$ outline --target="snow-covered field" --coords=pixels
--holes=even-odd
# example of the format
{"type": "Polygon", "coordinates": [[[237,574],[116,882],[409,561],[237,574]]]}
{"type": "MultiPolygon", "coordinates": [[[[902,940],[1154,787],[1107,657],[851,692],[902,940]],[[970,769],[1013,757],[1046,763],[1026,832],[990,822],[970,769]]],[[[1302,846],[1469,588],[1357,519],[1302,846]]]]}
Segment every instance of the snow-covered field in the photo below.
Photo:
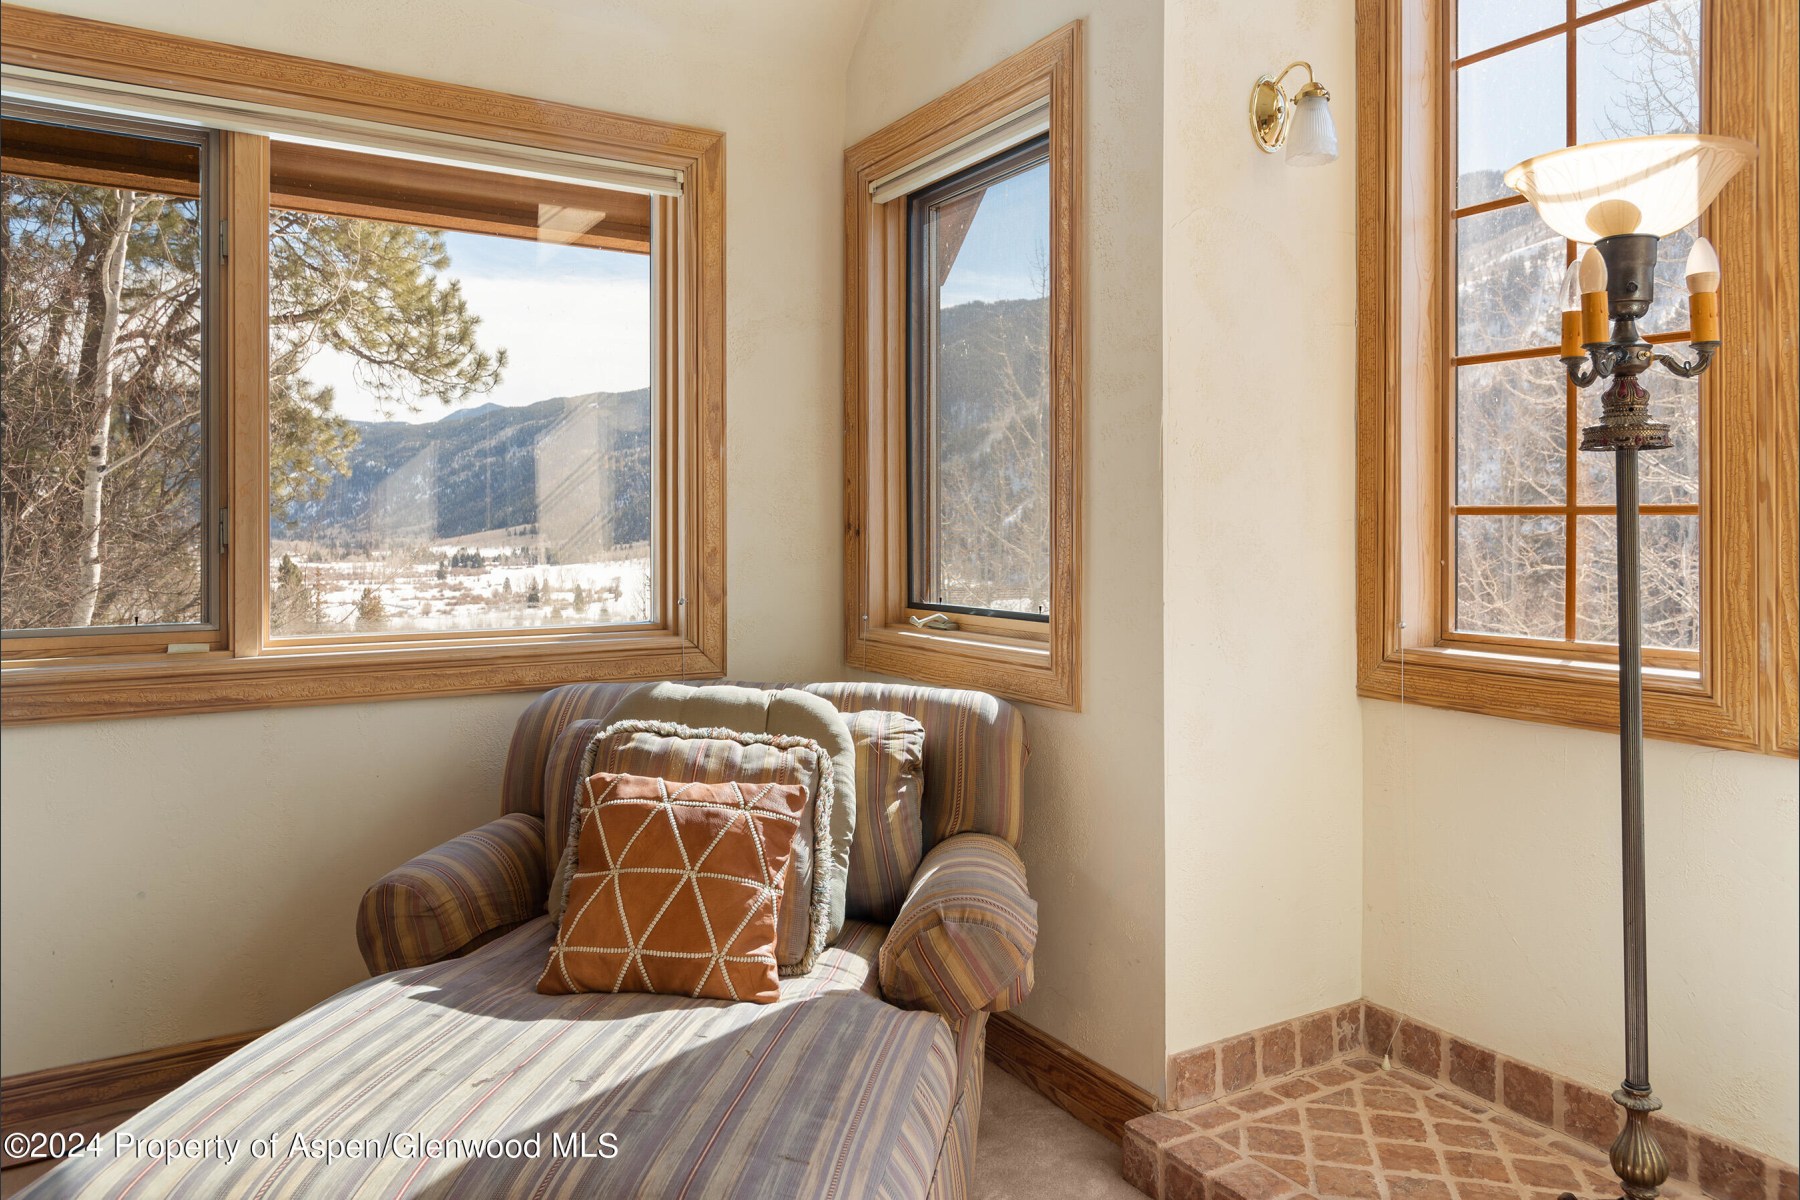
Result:
{"type": "Polygon", "coordinates": [[[396,551],[355,560],[327,560],[306,555],[311,546],[276,541],[273,546],[270,584],[276,588],[278,618],[292,611],[280,605],[280,561],[285,553],[299,569],[305,588],[305,627],[276,628],[277,635],[318,636],[375,632],[426,633],[496,629],[527,629],[640,622],[650,619],[653,603],[647,546],[626,547],[603,561],[531,565],[510,546],[457,543],[430,546],[425,553],[396,551]],[[481,554],[482,566],[449,566],[448,559],[454,554],[481,554]],[[366,591],[380,598],[377,606],[364,601],[366,591]]]}

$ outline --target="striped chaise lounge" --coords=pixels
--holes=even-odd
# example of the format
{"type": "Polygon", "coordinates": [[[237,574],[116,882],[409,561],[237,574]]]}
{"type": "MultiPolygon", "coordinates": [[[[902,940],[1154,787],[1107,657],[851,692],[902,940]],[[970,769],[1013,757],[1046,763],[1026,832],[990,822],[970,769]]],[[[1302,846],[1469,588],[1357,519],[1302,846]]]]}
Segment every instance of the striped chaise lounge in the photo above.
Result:
{"type": "Polygon", "coordinates": [[[365,895],[356,932],[373,976],[269,1033],[128,1120],[93,1153],[67,1160],[27,1193],[33,1197],[542,1197],[954,1198],[968,1195],[980,1105],[986,1016],[1018,1002],[1030,988],[1036,913],[1015,848],[1022,829],[1023,718],[1010,706],[982,693],[856,683],[804,685],[842,710],[895,709],[914,715],[926,729],[922,806],[926,854],[892,928],[852,920],[809,975],[782,980],[782,999],[768,1006],[634,994],[539,995],[534,987],[555,930],[544,909],[551,864],[544,829],[565,827],[573,790],[558,735],[577,720],[598,728],[631,684],[577,684],[546,693],[520,717],[504,775],[502,816],[390,872],[365,895]]]}

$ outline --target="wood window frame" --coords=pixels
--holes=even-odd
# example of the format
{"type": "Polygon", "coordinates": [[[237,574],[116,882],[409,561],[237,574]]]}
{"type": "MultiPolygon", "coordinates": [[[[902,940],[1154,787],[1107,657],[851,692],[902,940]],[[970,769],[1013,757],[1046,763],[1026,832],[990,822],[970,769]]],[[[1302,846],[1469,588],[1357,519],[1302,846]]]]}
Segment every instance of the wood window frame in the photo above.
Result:
{"type": "MultiPolygon", "coordinates": [[[[230,516],[220,580],[220,632],[205,652],[126,654],[137,647],[102,647],[108,634],[80,635],[96,652],[30,660],[8,651],[0,677],[0,717],[8,726],[55,721],[540,689],[574,681],[717,677],[725,671],[724,418],[724,146],[720,133],[505,94],[186,38],[0,4],[0,61],[65,74],[673,170],[683,177],[683,197],[649,199],[650,223],[669,237],[668,252],[652,255],[653,390],[663,424],[655,453],[659,496],[667,526],[653,547],[662,597],[651,622],[614,631],[498,630],[480,637],[405,637],[305,646],[273,643],[268,629],[267,247],[270,182],[269,141],[259,136],[219,131],[215,192],[228,239],[214,345],[221,402],[214,435],[227,450],[219,485],[230,516]]],[[[480,219],[504,224],[514,218],[502,203],[480,219]]],[[[639,231],[632,225],[598,233],[628,239],[639,231]]]]}
{"type": "Polygon", "coordinates": [[[871,672],[981,690],[1046,707],[1079,711],[1082,364],[1080,320],[1081,22],[1073,22],[846,150],[845,507],[845,650],[847,665],[871,672]],[[1049,620],[954,612],[957,630],[919,629],[910,618],[930,614],[908,607],[908,196],[876,204],[872,185],[1027,107],[1049,101],[1050,230],[1051,578],[1049,620]]]}
{"type": "MultiPolygon", "coordinates": [[[[1357,0],[1358,394],[1357,572],[1358,690],[1362,696],[1600,730],[1617,730],[1617,667],[1605,660],[1459,646],[1444,632],[1446,462],[1444,403],[1452,328],[1446,320],[1449,208],[1442,167],[1453,131],[1449,76],[1450,0],[1357,0]]],[[[1721,299],[1728,337],[1702,384],[1702,644],[1696,668],[1646,667],[1645,733],[1667,740],[1791,755],[1796,754],[1796,447],[1800,432],[1791,393],[1796,344],[1796,0],[1709,1],[1701,11],[1711,56],[1734,69],[1704,72],[1702,103],[1710,131],[1754,140],[1762,152],[1710,208],[1704,223],[1727,265],[1721,299]]]]}

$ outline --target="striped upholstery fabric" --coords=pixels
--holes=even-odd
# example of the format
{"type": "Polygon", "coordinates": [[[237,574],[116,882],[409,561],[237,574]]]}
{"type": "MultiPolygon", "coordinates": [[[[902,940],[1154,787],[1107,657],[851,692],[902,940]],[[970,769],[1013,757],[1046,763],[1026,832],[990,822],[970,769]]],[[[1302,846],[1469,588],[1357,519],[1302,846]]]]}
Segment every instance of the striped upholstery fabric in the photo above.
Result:
{"type": "MultiPolygon", "coordinates": [[[[560,871],[564,848],[571,825],[577,789],[582,782],[586,751],[594,736],[612,724],[611,719],[579,719],[569,723],[548,749],[543,769],[542,808],[545,830],[547,870],[553,879],[560,871]]],[[[547,898],[552,918],[559,915],[561,897],[553,885],[547,898]]]]}
{"type": "Polygon", "coordinates": [[[545,693],[528,706],[515,725],[502,782],[502,811],[525,812],[548,818],[544,801],[547,759],[560,734],[573,721],[585,719],[597,721],[600,728],[623,696],[641,685],[633,683],[568,684],[545,693]]]}
{"type": "Polygon", "coordinates": [[[899,711],[918,719],[926,731],[922,812],[926,848],[956,834],[968,832],[991,834],[1017,846],[1023,830],[1023,769],[1027,755],[1023,717],[1014,706],[985,693],[915,686],[859,683],[812,683],[802,689],[824,697],[844,712],[872,709],[899,711]]]}
{"type": "Polygon", "coordinates": [[[932,1197],[962,1200],[973,1180],[974,1158],[984,1086],[984,1059],[987,1012],[977,1012],[961,1023],[957,1033],[959,1072],[958,1100],[951,1119],[951,1128],[943,1139],[932,1197]]]}
{"type": "Polygon", "coordinates": [[[847,909],[850,916],[887,924],[895,920],[923,854],[920,798],[925,731],[915,718],[893,711],[872,710],[845,715],[855,751],[856,799],[858,810],[850,856],[847,909]]]}
{"type": "MultiPolygon", "coordinates": [[[[877,709],[903,712],[919,720],[926,730],[922,813],[926,848],[961,831],[988,833],[1017,845],[1023,830],[1022,774],[1027,753],[1023,717],[1014,706],[984,693],[906,685],[834,682],[794,685],[829,701],[843,713],[877,709]]],[[[624,694],[639,684],[572,684],[544,694],[522,714],[514,733],[503,784],[503,810],[546,815],[545,790],[546,760],[558,736],[570,722],[583,719],[604,720],[624,694]]],[[[781,686],[734,681],[744,686],[781,686]]]]}
{"type": "Polygon", "coordinates": [[[853,922],[813,976],[783,981],[783,1000],[764,1006],[636,994],[541,997],[526,984],[549,948],[552,924],[542,916],[469,957],[374,979],[342,993],[257,1041],[125,1122],[118,1131],[133,1138],[238,1139],[237,1157],[113,1157],[114,1139],[104,1140],[104,1154],[76,1156],[42,1178],[28,1194],[38,1199],[71,1197],[387,1198],[627,1197],[959,1200],[966,1195],[968,1146],[947,1146],[958,1134],[959,1038],[934,1014],[898,1010],[866,993],[866,970],[844,964],[879,941],[879,931],[853,922]],[[571,1156],[566,1143],[585,1134],[592,1153],[609,1132],[618,1151],[614,1158],[571,1156]],[[328,1139],[356,1142],[360,1156],[326,1159],[328,1139]],[[318,1140],[318,1156],[292,1153],[295,1134],[318,1140]],[[277,1138],[274,1155],[252,1153],[254,1138],[277,1138]],[[436,1139],[455,1139],[436,1156],[415,1152],[436,1139]]]}
{"type": "Polygon", "coordinates": [[[356,930],[359,948],[372,975],[440,961],[494,932],[537,916],[543,910],[546,888],[544,826],[539,817],[512,812],[456,838],[388,873],[365,893],[359,911],[356,930]]]}
{"type": "Polygon", "coordinates": [[[1037,933],[1037,906],[1028,893],[1024,868],[1015,850],[1002,839],[984,834],[962,834],[940,843],[926,855],[907,900],[879,955],[882,995],[899,1006],[933,1010],[957,1022],[979,1011],[998,1012],[1018,1005],[1032,987],[1032,955],[1037,933]]]}

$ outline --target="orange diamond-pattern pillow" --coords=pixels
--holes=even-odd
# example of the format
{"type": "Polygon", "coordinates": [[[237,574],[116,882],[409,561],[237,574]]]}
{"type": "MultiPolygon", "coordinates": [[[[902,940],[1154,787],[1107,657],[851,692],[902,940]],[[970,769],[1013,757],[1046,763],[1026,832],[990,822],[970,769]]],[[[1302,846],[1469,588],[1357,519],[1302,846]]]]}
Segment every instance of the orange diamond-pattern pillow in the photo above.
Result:
{"type": "Polygon", "coordinates": [[[585,780],[581,794],[574,866],[556,940],[536,990],[546,994],[631,991],[770,1003],[779,998],[776,935],[787,865],[801,820],[810,818],[808,790],[800,784],[685,783],[625,774],[602,773],[585,780]]]}

